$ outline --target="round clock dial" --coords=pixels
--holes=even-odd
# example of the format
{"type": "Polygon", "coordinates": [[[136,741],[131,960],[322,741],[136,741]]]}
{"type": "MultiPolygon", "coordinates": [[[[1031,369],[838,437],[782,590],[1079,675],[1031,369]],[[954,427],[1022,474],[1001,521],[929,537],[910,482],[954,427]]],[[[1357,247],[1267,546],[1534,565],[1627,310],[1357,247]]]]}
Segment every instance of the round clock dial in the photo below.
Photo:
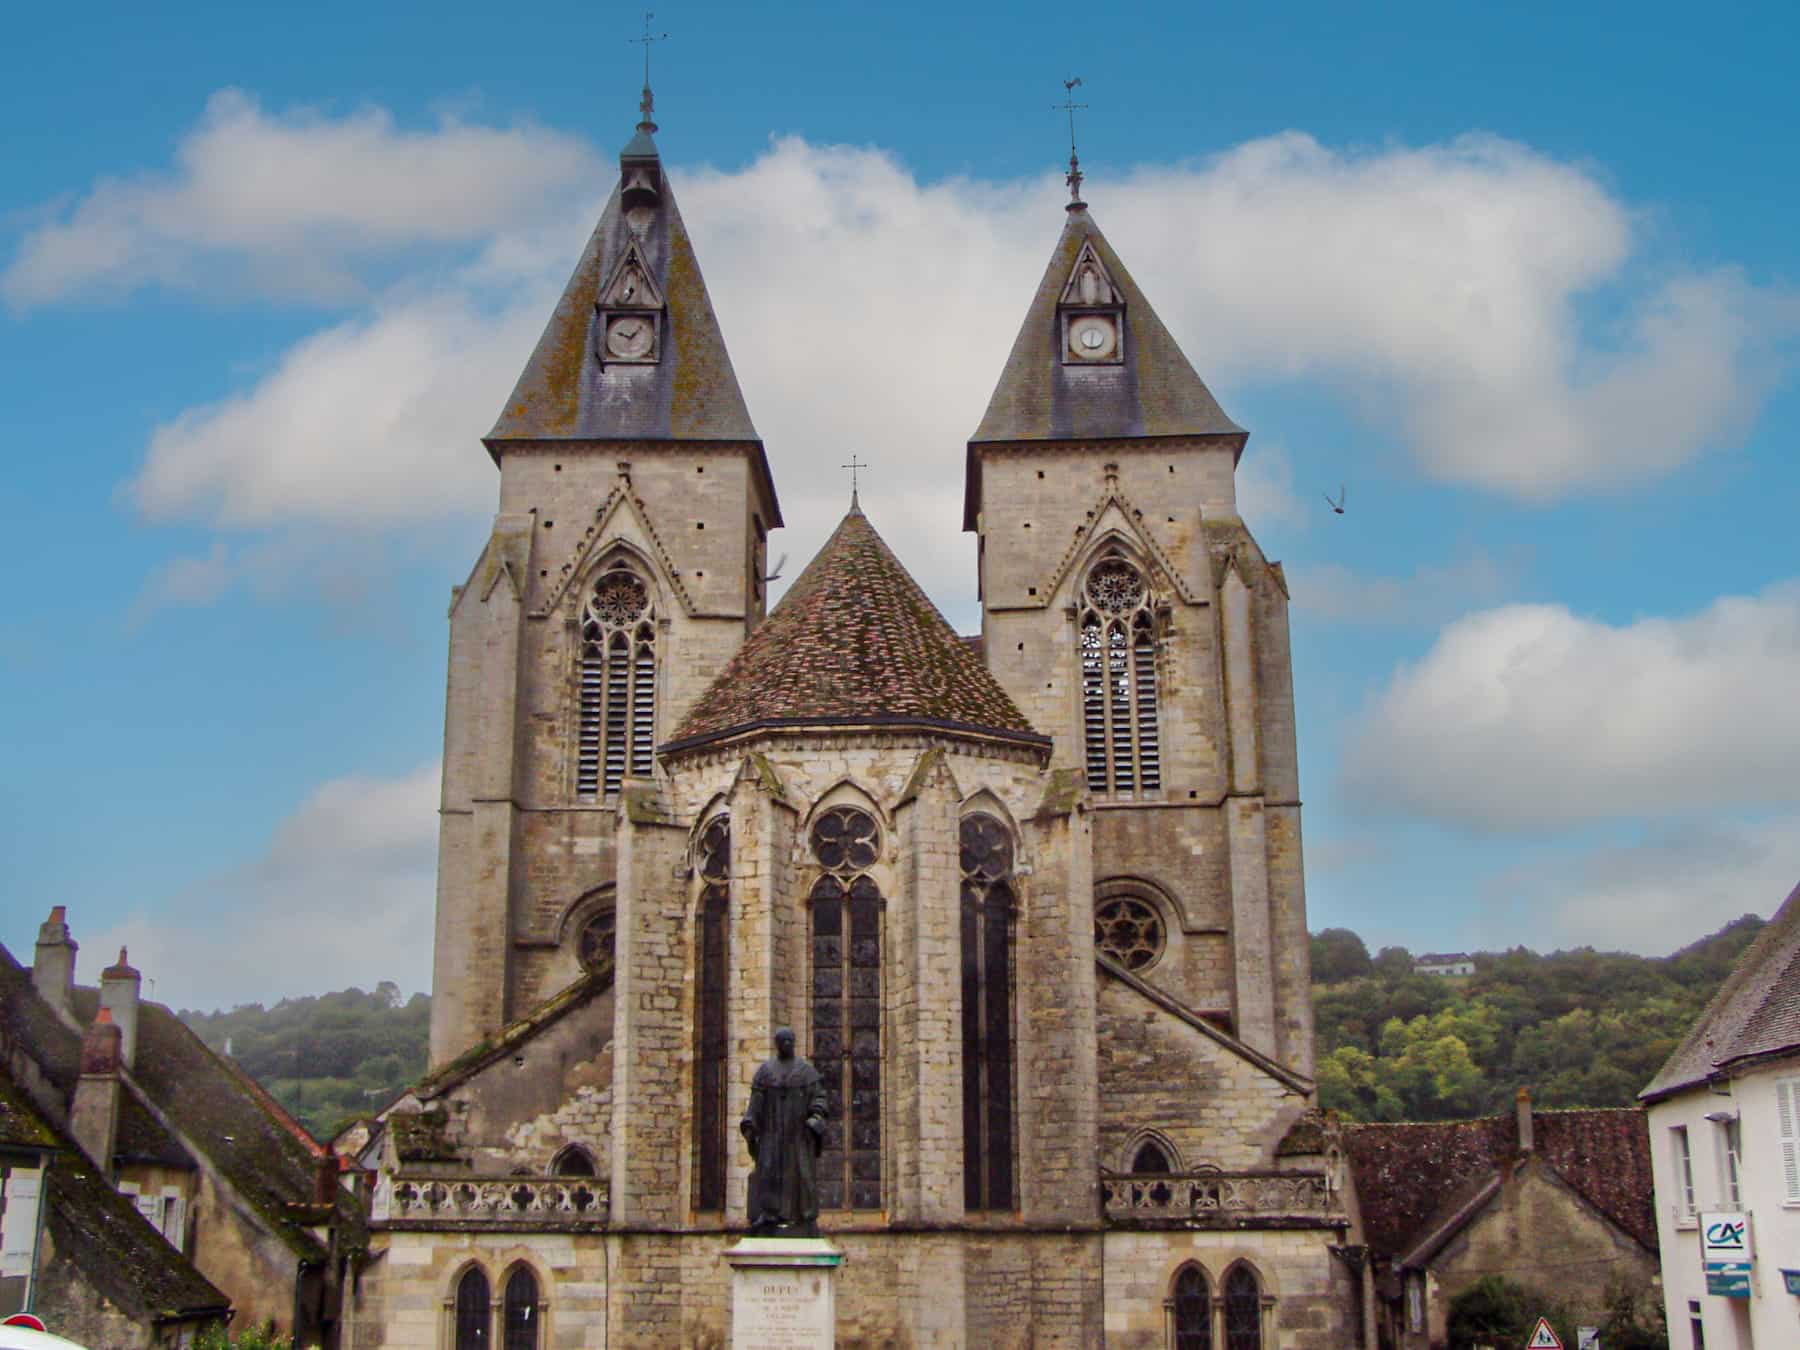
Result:
{"type": "Polygon", "coordinates": [[[1074,318],[1069,324],[1069,343],[1072,355],[1078,359],[1093,360],[1109,359],[1115,355],[1117,344],[1116,330],[1111,317],[1090,315],[1074,318]]]}
{"type": "Polygon", "coordinates": [[[654,331],[652,320],[644,316],[627,315],[614,317],[607,326],[605,344],[608,354],[619,359],[640,359],[649,354],[653,343],[654,331]]]}

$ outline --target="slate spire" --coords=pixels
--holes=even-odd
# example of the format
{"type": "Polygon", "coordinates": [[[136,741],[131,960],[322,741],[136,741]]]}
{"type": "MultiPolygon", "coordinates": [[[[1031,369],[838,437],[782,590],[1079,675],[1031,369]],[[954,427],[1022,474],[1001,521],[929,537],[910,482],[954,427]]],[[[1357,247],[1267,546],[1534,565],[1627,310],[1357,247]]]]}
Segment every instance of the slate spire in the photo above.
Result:
{"type": "Polygon", "coordinates": [[[693,706],[662,751],[686,749],[762,728],[789,726],[930,727],[1049,747],[967,644],[954,631],[855,504],[829,540],[693,706]]]}
{"type": "Polygon", "coordinates": [[[646,83],[635,133],[621,153],[618,181],[549,322],[486,442],[497,459],[508,442],[546,440],[692,440],[754,442],[760,447],[695,255],[655,143],[650,91],[646,83]]]}

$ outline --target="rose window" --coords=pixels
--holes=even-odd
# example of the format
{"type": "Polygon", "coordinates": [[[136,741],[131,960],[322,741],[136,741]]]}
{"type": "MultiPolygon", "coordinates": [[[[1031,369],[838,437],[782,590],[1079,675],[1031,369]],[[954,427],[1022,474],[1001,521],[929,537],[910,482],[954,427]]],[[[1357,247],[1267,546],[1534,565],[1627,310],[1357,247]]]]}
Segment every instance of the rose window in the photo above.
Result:
{"type": "Polygon", "coordinates": [[[822,867],[834,871],[859,871],[873,864],[877,856],[877,832],[875,822],[868,814],[853,808],[836,808],[825,813],[814,826],[812,840],[814,855],[822,867]]]}
{"type": "Polygon", "coordinates": [[[578,960],[584,971],[609,981],[613,973],[616,923],[614,910],[608,909],[600,912],[590,919],[581,932],[577,948],[578,960]]]}
{"type": "Polygon", "coordinates": [[[604,577],[594,592],[590,604],[590,611],[593,617],[606,627],[621,627],[629,624],[641,616],[648,606],[648,596],[643,583],[636,577],[627,572],[615,572],[604,577]]]}
{"type": "Polygon", "coordinates": [[[1095,942],[1098,949],[1128,969],[1136,971],[1148,968],[1160,958],[1166,942],[1163,920],[1154,907],[1145,901],[1130,897],[1116,897],[1102,903],[1095,912],[1095,942]]]}
{"type": "Polygon", "coordinates": [[[965,878],[985,885],[1010,877],[1013,869],[1012,843],[1007,831],[995,817],[976,813],[964,819],[960,837],[960,863],[965,878]]]}
{"type": "Polygon", "coordinates": [[[1143,578],[1137,570],[1123,561],[1110,560],[1101,563],[1090,573],[1087,588],[1091,602],[1098,608],[1110,614],[1122,614],[1134,609],[1142,602],[1145,594],[1143,578]]]}

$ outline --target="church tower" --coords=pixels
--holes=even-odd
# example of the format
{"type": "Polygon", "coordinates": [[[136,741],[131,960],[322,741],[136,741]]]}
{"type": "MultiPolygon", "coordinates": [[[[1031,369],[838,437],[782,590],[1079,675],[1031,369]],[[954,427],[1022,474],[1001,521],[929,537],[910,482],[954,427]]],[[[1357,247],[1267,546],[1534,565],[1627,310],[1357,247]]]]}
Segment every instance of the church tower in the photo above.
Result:
{"type": "Polygon", "coordinates": [[[967,455],[964,528],[978,533],[984,648],[991,671],[1036,726],[1055,737],[1054,766],[1082,772],[1094,809],[1097,938],[1103,950],[1263,1054],[1310,1075],[1312,1039],[1286,591],[1280,565],[1267,562],[1237,511],[1234,472],[1247,440],[1195,371],[1079,199],[1068,204],[1066,222],[967,455]]]}
{"type": "Polygon", "coordinates": [[[690,240],[656,148],[648,88],[639,125],[620,157],[619,179],[549,322],[485,444],[500,470],[499,507],[490,538],[469,579],[452,597],[430,1062],[441,1065],[582,975],[612,961],[614,820],[626,785],[653,776],[654,750],[764,615],[765,536],[783,523],[762,445],[746,407],[690,240]]]}

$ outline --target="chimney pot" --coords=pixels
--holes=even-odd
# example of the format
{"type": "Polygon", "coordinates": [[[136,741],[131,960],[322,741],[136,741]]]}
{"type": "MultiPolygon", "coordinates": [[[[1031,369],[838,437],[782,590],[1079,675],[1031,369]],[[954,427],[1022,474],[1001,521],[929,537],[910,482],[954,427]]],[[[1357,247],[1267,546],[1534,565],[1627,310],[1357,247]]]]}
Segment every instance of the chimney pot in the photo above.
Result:
{"type": "Polygon", "coordinates": [[[71,1013],[75,962],[78,946],[71,936],[66,920],[66,905],[55,905],[50,911],[38,934],[32,970],[33,985],[40,998],[62,1013],[71,1013]]]}
{"type": "Polygon", "coordinates": [[[110,1012],[112,1021],[117,1024],[121,1038],[121,1056],[124,1067],[130,1070],[135,1064],[135,1052],[138,1038],[140,973],[128,964],[126,950],[122,947],[116,964],[102,971],[100,987],[102,1009],[110,1012]]]}

